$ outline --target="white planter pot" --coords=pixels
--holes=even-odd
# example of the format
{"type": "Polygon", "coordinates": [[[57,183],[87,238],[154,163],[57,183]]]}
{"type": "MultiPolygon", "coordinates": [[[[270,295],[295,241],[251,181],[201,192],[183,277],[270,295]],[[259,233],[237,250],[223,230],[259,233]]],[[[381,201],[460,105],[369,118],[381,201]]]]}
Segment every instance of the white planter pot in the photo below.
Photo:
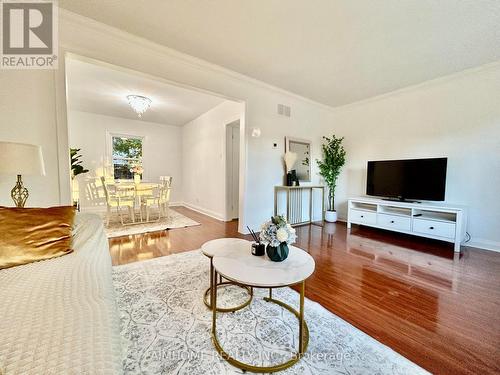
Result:
{"type": "Polygon", "coordinates": [[[337,213],[336,211],[329,211],[327,210],[325,214],[325,221],[330,222],[336,222],[338,218],[337,213]]]}

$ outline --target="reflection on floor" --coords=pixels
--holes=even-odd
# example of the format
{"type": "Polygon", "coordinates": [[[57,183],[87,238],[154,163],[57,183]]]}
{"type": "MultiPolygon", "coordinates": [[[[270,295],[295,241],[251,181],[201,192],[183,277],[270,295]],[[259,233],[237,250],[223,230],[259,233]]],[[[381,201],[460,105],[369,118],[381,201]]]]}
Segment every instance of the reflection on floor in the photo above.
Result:
{"type": "MultiPolygon", "coordinates": [[[[451,244],[356,226],[350,232],[343,223],[322,226],[310,225],[297,228],[298,246],[308,251],[316,259],[316,271],[307,283],[305,296],[320,303],[326,308],[431,372],[453,374],[499,373],[498,350],[500,346],[500,254],[464,247],[461,256],[455,256],[451,244]]],[[[187,209],[178,209],[181,213],[201,223],[196,227],[110,239],[110,249],[114,264],[122,264],[199,248],[207,240],[223,237],[245,237],[237,234],[237,222],[223,223],[187,209]]]]}

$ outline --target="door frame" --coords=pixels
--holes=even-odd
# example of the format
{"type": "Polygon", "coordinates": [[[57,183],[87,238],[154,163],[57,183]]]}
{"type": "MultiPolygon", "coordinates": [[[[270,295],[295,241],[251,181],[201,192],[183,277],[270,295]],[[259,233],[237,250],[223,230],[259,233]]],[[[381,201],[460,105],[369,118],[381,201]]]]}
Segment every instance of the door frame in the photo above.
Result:
{"type": "Polygon", "coordinates": [[[224,184],[225,192],[224,196],[225,204],[225,208],[224,217],[225,221],[231,221],[235,219],[234,214],[234,210],[232,206],[235,201],[238,206],[238,220],[240,216],[240,189],[239,189],[241,181],[241,161],[240,154],[238,154],[238,196],[236,200],[233,196],[231,202],[229,198],[231,193],[233,190],[232,182],[235,180],[228,178],[229,170],[230,166],[228,164],[228,129],[231,127],[238,128],[240,139],[238,140],[239,144],[239,150],[241,150],[241,120],[242,119],[238,118],[225,124],[224,129],[224,184]]]}

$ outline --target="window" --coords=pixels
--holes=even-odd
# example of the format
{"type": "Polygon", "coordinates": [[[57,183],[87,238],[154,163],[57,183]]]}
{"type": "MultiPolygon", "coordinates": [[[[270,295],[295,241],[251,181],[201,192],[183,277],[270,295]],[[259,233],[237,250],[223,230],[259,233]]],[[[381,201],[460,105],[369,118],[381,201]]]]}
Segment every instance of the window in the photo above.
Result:
{"type": "Polygon", "coordinates": [[[132,179],[134,174],[131,169],[137,166],[142,166],[142,147],[143,139],[138,137],[116,136],[112,136],[112,160],[114,175],[114,179],[132,179]]]}

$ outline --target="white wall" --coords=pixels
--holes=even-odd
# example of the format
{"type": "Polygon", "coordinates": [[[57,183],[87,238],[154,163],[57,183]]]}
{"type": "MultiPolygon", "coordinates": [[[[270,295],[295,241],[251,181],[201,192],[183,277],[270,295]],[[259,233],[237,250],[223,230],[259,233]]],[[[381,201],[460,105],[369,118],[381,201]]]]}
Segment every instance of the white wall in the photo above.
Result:
{"type": "Polygon", "coordinates": [[[225,183],[226,177],[225,171],[226,131],[226,125],[244,116],[244,106],[240,103],[229,101],[225,101],[182,127],[182,164],[184,193],[183,198],[186,205],[222,220],[226,219],[226,187],[225,183]]]}
{"type": "Polygon", "coordinates": [[[159,181],[159,175],[169,175],[173,177],[173,186],[171,198],[172,202],[182,202],[181,143],[181,127],[115,117],[78,111],[68,111],[69,147],[80,148],[84,167],[90,170],[89,174],[79,175],[81,203],[84,208],[93,204],[85,199],[84,180],[89,177],[103,175],[103,169],[111,166],[109,135],[111,133],[144,137],[143,142],[143,161],[144,171],[143,180],[148,181],[159,181]]]}
{"type": "Polygon", "coordinates": [[[333,126],[326,126],[324,132],[334,132],[338,135],[344,136],[348,161],[340,179],[337,194],[337,204],[341,218],[346,216],[346,198],[365,194],[367,160],[431,157],[448,157],[446,202],[466,205],[469,209],[469,221],[468,230],[472,237],[471,245],[500,249],[500,159],[500,64],[496,65],[434,81],[379,98],[337,109],[334,114],[333,126]]]}
{"type": "MultiPolygon", "coordinates": [[[[57,148],[54,75],[52,71],[12,71],[0,70],[0,141],[8,141],[41,145],[45,164],[46,176],[23,176],[23,180],[30,193],[26,207],[55,205],[59,204],[58,156],[57,148]]],[[[0,174],[0,205],[12,206],[13,202],[10,196],[10,190],[15,186],[16,176],[0,174]]]]}

